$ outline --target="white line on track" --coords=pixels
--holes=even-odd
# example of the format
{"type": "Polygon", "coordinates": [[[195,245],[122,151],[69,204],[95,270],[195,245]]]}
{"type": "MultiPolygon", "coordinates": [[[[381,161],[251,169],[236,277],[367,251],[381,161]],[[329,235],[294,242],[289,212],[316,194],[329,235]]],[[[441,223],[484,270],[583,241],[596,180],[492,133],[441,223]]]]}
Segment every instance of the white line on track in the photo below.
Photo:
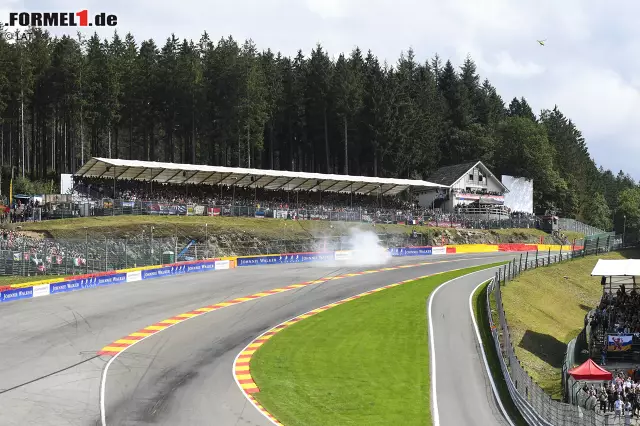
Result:
{"type": "MultiPolygon", "coordinates": [[[[432,313],[432,307],[434,298],[439,290],[449,284],[461,279],[486,271],[492,268],[487,268],[457,277],[438,286],[432,293],[429,299],[428,315],[429,327],[429,333],[430,371],[432,388],[431,391],[431,401],[433,425],[440,426],[439,414],[437,398],[437,368],[435,350],[435,344],[433,324],[432,313]]],[[[488,365],[482,344],[480,339],[480,345],[484,363],[491,381],[493,391],[498,401],[500,408],[511,426],[514,426],[507,414],[497,393],[488,365]]],[[[471,315],[473,324],[478,338],[480,338],[473,312],[471,308],[471,315]]],[[[471,305],[471,300],[475,292],[475,288],[469,299],[471,305]]]]}
{"type": "Polygon", "coordinates": [[[469,297],[469,309],[478,343],[482,356],[485,369],[489,378],[493,393],[505,418],[508,422],[510,426],[515,426],[509,415],[504,407],[499,394],[489,365],[487,359],[479,329],[475,316],[473,306],[473,298],[478,288],[484,285],[486,281],[484,281],[474,288],[469,297]]]}

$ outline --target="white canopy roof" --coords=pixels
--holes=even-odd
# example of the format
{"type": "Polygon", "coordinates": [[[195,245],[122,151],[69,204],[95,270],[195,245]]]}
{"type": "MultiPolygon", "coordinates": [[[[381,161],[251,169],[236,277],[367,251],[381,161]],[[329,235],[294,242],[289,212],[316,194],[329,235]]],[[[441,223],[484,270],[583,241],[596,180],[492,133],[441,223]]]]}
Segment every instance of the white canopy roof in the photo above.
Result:
{"type": "Polygon", "coordinates": [[[372,177],[269,170],[200,165],[154,162],[134,160],[112,159],[93,157],[76,172],[74,176],[88,177],[115,178],[121,180],[137,180],[163,183],[184,184],[234,185],[241,187],[255,187],[276,190],[308,190],[368,194],[395,195],[410,187],[445,187],[445,186],[421,180],[393,179],[372,177]]]}
{"type": "Polygon", "coordinates": [[[640,276],[640,259],[631,259],[611,260],[599,259],[591,274],[593,276],[640,276]]]}

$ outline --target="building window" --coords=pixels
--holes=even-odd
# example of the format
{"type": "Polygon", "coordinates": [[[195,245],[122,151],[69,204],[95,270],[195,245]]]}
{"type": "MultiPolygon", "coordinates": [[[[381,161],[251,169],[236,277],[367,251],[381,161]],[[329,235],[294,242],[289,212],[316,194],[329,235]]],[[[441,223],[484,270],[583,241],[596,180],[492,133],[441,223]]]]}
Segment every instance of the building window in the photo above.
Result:
{"type": "Polygon", "coordinates": [[[469,181],[473,181],[474,180],[474,176],[472,172],[470,175],[469,173],[469,181]]]}

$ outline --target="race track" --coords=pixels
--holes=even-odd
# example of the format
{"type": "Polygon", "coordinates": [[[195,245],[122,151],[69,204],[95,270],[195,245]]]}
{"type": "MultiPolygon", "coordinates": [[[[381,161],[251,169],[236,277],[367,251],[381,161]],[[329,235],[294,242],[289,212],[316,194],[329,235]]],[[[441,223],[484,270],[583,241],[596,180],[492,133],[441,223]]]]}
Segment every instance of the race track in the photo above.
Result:
{"type": "MultiPolygon", "coordinates": [[[[95,355],[102,347],[135,331],[162,320],[204,306],[300,282],[369,269],[373,267],[344,267],[299,264],[291,265],[257,266],[124,284],[8,303],[0,305],[0,405],[0,425],[101,426],[100,391],[104,367],[111,357],[95,355]]],[[[278,323],[307,311],[387,284],[428,274],[514,258],[513,252],[461,255],[393,258],[391,265],[430,262],[422,266],[357,276],[313,285],[228,307],[184,322],[150,337],[121,353],[110,366],[105,376],[104,403],[107,425],[270,425],[269,421],[253,408],[236,384],[232,372],[233,359],[253,338],[278,323]]],[[[434,298],[434,318],[438,372],[438,399],[441,424],[500,424],[500,415],[490,394],[482,395],[481,390],[489,391],[468,317],[468,299],[474,279],[444,286],[434,298]],[[484,416],[455,417],[453,413],[463,400],[466,411],[484,416]],[[460,386],[477,390],[462,399],[460,386]],[[460,351],[454,358],[448,350],[460,351]],[[475,412],[474,406],[485,407],[475,412]]]]}
{"type": "Polygon", "coordinates": [[[433,343],[431,357],[435,357],[436,369],[435,402],[432,394],[432,409],[435,405],[438,414],[434,417],[439,417],[439,425],[445,426],[466,425],[511,425],[503,416],[494,395],[489,376],[484,364],[472,322],[469,299],[479,284],[490,279],[494,274],[495,269],[481,271],[455,279],[438,289],[433,298],[430,316],[434,332],[432,338],[433,343]],[[463,400],[465,407],[460,407],[463,400]]]}

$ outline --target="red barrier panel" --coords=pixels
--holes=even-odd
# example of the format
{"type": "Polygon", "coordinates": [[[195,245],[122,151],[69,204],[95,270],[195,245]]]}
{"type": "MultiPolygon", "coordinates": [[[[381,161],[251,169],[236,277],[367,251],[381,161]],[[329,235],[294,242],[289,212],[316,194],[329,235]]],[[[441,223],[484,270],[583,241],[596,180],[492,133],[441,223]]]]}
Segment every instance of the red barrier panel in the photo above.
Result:
{"type": "Polygon", "coordinates": [[[456,248],[454,247],[448,247],[447,245],[446,249],[446,253],[449,254],[455,254],[456,252],[456,248]]]}

